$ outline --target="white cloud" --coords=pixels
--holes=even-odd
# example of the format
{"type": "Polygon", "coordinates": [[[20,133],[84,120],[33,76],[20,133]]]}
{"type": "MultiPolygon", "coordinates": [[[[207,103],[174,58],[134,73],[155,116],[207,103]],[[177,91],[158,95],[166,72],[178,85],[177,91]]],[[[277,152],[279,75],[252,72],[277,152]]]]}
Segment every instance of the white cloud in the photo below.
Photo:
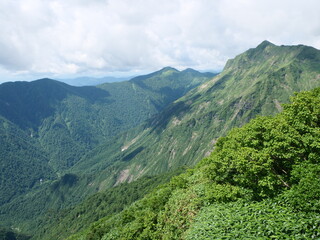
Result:
{"type": "Polygon", "coordinates": [[[165,66],[171,66],[181,68],[188,67],[217,70],[222,68],[226,60],[267,39],[277,44],[305,44],[320,48],[320,18],[318,12],[320,8],[320,2],[316,0],[203,0],[95,0],[88,1],[84,0],[0,0],[0,26],[2,32],[0,36],[0,63],[2,76],[9,77],[44,76],[105,74],[111,74],[115,72],[153,71],[165,66]]]}

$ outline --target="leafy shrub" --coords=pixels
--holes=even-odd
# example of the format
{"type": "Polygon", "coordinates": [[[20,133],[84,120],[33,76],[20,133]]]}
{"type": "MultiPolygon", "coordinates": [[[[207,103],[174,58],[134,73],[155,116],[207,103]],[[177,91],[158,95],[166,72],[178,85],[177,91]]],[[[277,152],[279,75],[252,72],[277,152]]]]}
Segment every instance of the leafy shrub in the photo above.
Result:
{"type": "Polygon", "coordinates": [[[215,204],[211,206],[203,208],[188,231],[186,237],[187,240],[222,239],[318,239],[320,236],[320,216],[313,213],[295,212],[291,209],[277,204],[277,202],[268,200],[268,201],[245,203],[247,202],[237,202],[222,204],[215,204]]]}
{"type": "Polygon", "coordinates": [[[310,211],[320,213],[320,164],[311,164],[305,163],[300,165],[296,166],[292,172],[292,180],[298,182],[293,185],[291,189],[287,191],[281,196],[281,200],[282,200],[297,210],[304,211],[310,211]]]}

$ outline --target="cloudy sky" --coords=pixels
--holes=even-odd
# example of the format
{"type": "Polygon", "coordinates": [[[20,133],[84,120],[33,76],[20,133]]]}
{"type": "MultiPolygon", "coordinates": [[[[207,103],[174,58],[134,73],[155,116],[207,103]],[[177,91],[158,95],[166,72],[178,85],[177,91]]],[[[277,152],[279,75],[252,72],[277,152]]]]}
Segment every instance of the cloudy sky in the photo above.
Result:
{"type": "Polygon", "coordinates": [[[126,0],[0,0],[0,82],[16,80],[29,80],[43,77],[106,76],[126,76],[151,72],[166,66],[171,66],[180,69],[189,67],[199,70],[220,71],[227,60],[248,49],[256,46],[266,39],[278,45],[306,44],[320,49],[320,0],[314,0],[126,0]]]}

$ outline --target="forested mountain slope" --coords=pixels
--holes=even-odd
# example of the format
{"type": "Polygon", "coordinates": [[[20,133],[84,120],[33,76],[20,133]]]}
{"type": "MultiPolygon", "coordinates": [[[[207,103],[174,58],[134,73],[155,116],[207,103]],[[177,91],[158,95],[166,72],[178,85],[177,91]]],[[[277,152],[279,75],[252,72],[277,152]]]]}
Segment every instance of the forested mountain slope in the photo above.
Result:
{"type": "Polygon", "coordinates": [[[52,170],[48,165],[48,157],[44,151],[41,151],[41,149],[36,141],[15,125],[4,118],[0,117],[0,154],[1,172],[0,177],[1,181],[0,188],[0,206],[4,203],[8,202],[17,196],[23,194],[34,187],[41,184],[43,182],[53,180],[56,176],[52,170]]]}
{"type": "Polygon", "coordinates": [[[302,92],[292,99],[292,103],[284,106],[284,111],[274,117],[259,117],[240,128],[234,128],[224,137],[219,138],[211,155],[201,161],[193,168],[174,178],[168,183],[161,186],[117,215],[100,219],[86,230],[67,239],[71,239],[213,239],[318,239],[320,235],[320,177],[320,88],[307,92],[302,92]]]}
{"type": "Polygon", "coordinates": [[[0,85],[0,183],[0,225],[11,226],[20,226],[20,222],[28,222],[32,218],[43,214],[49,209],[56,210],[74,204],[99,189],[84,190],[90,182],[90,178],[80,178],[76,175],[65,173],[69,168],[83,157],[85,153],[117,134],[138,124],[155,114],[176,99],[180,97],[194,87],[210,79],[215,74],[207,73],[201,73],[191,69],[181,71],[168,67],[149,75],[141,76],[125,82],[104,84],[94,87],[75,87],[50,79],[43,79],[31,82],[8,82],[0,85]],[[75,194],[68,190],[74,187],[75,194]]]}
{"type": "Polygon", "coordinates": [[[251,49],[229,61],[222,73],[190,92],[167,107],[158,115],[139,128],[129,131],[106,143],[88,154],[74,166],[73,171],[79,173],[86,169],[87,173],[97,173],[93,185],[101,188],[127,181],[131,181],[143,175],[154,174],[167,171],[182,165],[193,165],[205,156],[209,155],[218,137],[223,135],[234,126],[241,126],[257,115],[267,115],[276,113],[282,110],[281,103],[286,103],[294,92],[311,89],[320,85],[320,51],[311,47],[303,46],[278,46],[266,41],[255,48],[251,49]]]}
{"type": "Polygon", "coordinates": [[[75,87],[56,81],[48,79],[43,79],[31,82],[23,82],[5,83],[0,85],[0,115],[15,124],[29,135],[34,136],[49,155],[50,165],[55,171],[61,171],[67,169],[80,159],[83,153],[91,149],[111,137],[140,123],[158,112],[170,103],[181,96],[194,87],[211,78],[212,74],[203,74],[193,70],[186,70],[181,72],[172,68],[165,68],[157,72],[145,76],[141,76],[125,82],[104,84],[96,87],[75,87]]]}
{"type": "MultiPolygon", "coordinates": [[[[80,160],[75,155],[65,166],[58,161],[50,162],[54,153],[49,147],[64,154],[64,148],[71,149],[68,144],[71,140],[58,141],[60,132],[67,131],[69,135],[63,135],[71,138],[73,132],[69,130],[72,124],[92,123],[98,129],[102,129],[100,136],[108,132],[96,122],[93,121],[89,106],[89,100],[73,95],[64,107],[73,109],[71,116],[81,115],[86,121],[76,121],[68,122],[67,114],[59,114],[53,118],[46,118],[43,122],[47,130],[38,131],[39,136],[34,137],[40,142],[42,147],[46,146],[45,152],[49,152],[49,165],[55,169],[69,169],[53,183],[47,182],[27,195],[23,195],[0,208],[0,215],[6,224],[10,221],[10,226],[31,230],[35,223],[30,221],[30,216],[41,216],[47,213],[50,208],[55,210],[69,207],[93,193],[106,190],[125,182],[131,182],[144,176],[155,175],[172,170],[184,165],[193,166],[205,156],[209,156],[217,142],[218,137],[223,136],[233,127],[241,126],[257,115],[268,115],[282,111],[281,103],[288,102],[293,92],[311,89],[320,85],[320,55],[319,50],[305,46],[278,46],[265,41],[256,48],[251,49],[229,61],[222,73],[191,91],[181,98],[164,108],[166,100],[171,99],[171,94],[180,91],[178,86],[169,90],[165,87],[153,83],[159,76],[166,77],[166,81],[173,82],[175,78],[169,77],[178,73],[176,69],[166,68],[154,74],[136,78],[126,83],[125,92],[131,91],[132,96],[146,98],[139,90],[144,89],[143,93],[156,92],[157,99],[146,99],[144,107],[152,105],[155,112],[160,110],[159,103],[163,103],[163,110],[143,124],[114,137],[109,136],[107,141],[90,151],[84,150],[93,147],[83,144],[75,147],[72,151],[81,154],[85,153],[80,160]],[[90,115],[82,115],[81,111],[76,111],[78,106],[87,111],[90,115]],[[63,144],[62,148],[54,148],[56,144],[63,144]]],[[[117,109],[122,103],[128,103],[127,97],[131,94],[123,95],[117,82],[108,91],[108,96],[93,101],[90,106],[98,106],[103,99],[112,100],[111,92],[118,93],[118,102],[114,101],[108,102],[117,109]]],[[[98,230],[90,233],[96,239],[98,231],[109,234],[99,225],[98,230]]],[[[188,75],[195,72],[189,69],[179,73],[188,75]]],[[[224,191],[224,186],[217,185],[214,191],[224,191]]],[[[99,91],[106,91],[108,84],[99,86],[99,91]]],[[[165,195],[173,190],[169,188],[162,190],[165,195]]],[[[89,140],[91,131],[88,124],[88,134],[84,134],[89,140]]],[[[176,192],[182,197],[187,199],[191,196],[176,192]]],[[[136,217],[130,217],[120,224],[129,222],[136,217]]],[[[137,111],[137,120],[144,110],[138,110],[137,111]]],[[[146,211],[153,220],[154,213],[146,211]]],[[[29,128],[25,131],[30,131],[30,137],[34,130],[29,128]]],[[[132,105],[136,105],[136,101],[131,100],[132,105]]],[[[77,136],[82,139],[81,131],[77,136]]],[[[112,110],[112,116],[118,116],[112,110]]],[[[155,209],[158,205],[156,196],[155,209]]],[[[237,196],[238,188],[234,188],[237,196]]],[[[240,196],[246,194],[239,191],[240,196]]],[[[63,155],[56,155],[57,159],[63,155]]],[[[163,199],[166,203],[167,195],[163,199]]],[[[60,159],[65,160],[67,155],[60,159]]],[[[125,112],[123,116],[129,117],[125,112]]],[[[162,195],[157,193],[161,199],[162,195]]]]}

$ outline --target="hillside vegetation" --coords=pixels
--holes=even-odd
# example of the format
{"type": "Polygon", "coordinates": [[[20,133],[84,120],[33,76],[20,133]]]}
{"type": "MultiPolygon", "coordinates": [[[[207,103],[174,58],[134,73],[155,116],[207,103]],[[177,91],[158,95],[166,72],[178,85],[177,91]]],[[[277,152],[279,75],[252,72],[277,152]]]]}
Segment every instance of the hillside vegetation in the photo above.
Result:
{"type": "Polygon", "coordinates": [[[181,168],[171,172],[151,177],[143,177],[131,183],[124,183],[120,185],[102,192],[96,193],[81,203],[71,208],[68,208],[61,211],[50,211],[37,221],[33,226],[35,230],[32,239],[39,239],[43,240],[56,239],[54,240],[64,239],[70,235],[80,231],[90,226],[90,224],[104,217],[110,217],[119,212],[134,202],[143,197],[148,193],[152,191],[159,185],[168,182],[172,177],[182,173],[185,169],[181,168]]]}
{"type": "Polygon", "coordinates": [[[0,205],[10,201],[16,197],[41,184],[40,181],[44,181],[53,180],[56,176],[52,170],[47,164],[49,160],[47,154],[43,151],[41,151],[39,145],[36,141],[15,125],[0,116],[0,168],[1,172],[0,177],[0,205]]]}
{"type": "Polygon", "coordinates": [[[38,140],[43,150],[48,154],[50,168],[61,173],[76,163],[84,153],[123,131],[135,126],[157,113],[170,103],[183,95],[191,89],[209,79],[213,74],[205,74],[192,70],[179,71],[169,67],[148,75],[137,77],[131,80],[117,83],[108,83],[97,86],[74,87],[51,79],[43,79],[31,82],[21,82],[5,83],[0,85],[0,115],[14,124],[28,135],[38,140]]]}
{"type": "Polygon", "coordinates": [[[96,87],[74,87],[54,80],[46,79],[30,82],[21,82],[5,83],[0,85],[0,116],[1,152],[0,157],[1,169],[0,198],[0,205],[9,201],[12,197],[23,193],[41,181],[47,181],[56,178],[56,172],[60,175],[78,161],[89,150],[117,134],[140,123],[159,111],[171,102],[180,97],[192,88],[209,79],[212,74],[203,74],[190,69],[180,72],[172,68],[165,68],[160,71],[145,76],[141,76],[125,82],[104,84],[96,87]]]}
{"type": "Polygon", "coordinates": [[[204,157],[210,154],[218,138],[225,135],[232,127],[241,126],[257,115],[268,115],[277,113],[282,110],[281,103],[287,103],[295,91],[309,90],[320,85],[320,50],[305,46],[278,46],[266,41],[255,48],[249,50],[229,61],[222,73],[193,90],[167,107],[159,114],[152,118],[146,123],[137,128],[126,132],[109,141],[90,152],[77,163],[71,170],[76,173],[85,172],[94,176],[93,184],[101,189],[106,188],[125,181],[132,181],[144,175],[153,175],[173,169],[183,165],[193,166],[204,157]]]}
{"type": "MultiPolygon", "coordinates": [[[[63,239],[67,236],[79,232],[74,238],[95,239],[158,239],[201,238],[213,238],[201,229],[208,221],[209,227],[219,221],[210,222],[218,211],[227,207],[231,212],[226,211],[223,215],[234,216],[241,222],[244,216],[253,219],[250,228],[260,228],[265,235],[266,220],[257,216],[254,210],[266,206],[265,214],[277,216],[280,222],[290,210],[298,215],[290,215],[288,225],[295,221],[300,224],[297,231],[303,230],[304,219],[310,218],[311,224],[316,224],[317,211],[298,208],[308,201],[303,199],[302,193],[314,189],[308,196],[316,200],[308,206],[317,204],[317,188],[308,183],[317,173],[317,121],[317,108],[318,90],[298,95],[291,106],[285,106],[285,111],[274,117],[260,117],[241,128],[233,128],[242,126],[258,115],[273,115],[283,111],[283,106],[295,92],[312,89],[320,85],[320,50],[305,46],[277,46],[266,41],[255,48],[249,50],[229,61],[222,73],[213,78],[189,69],[180,72],[171,68],[166,68],[152,74],[138,77],[126,82],[79,88],[50,80],[42,80],[24,85],[26,89],[31,89],[22,102],[12,89],[12,100],[8,101],[0,95],[0,106],[4,109],[0,131],[5,141],[3,148],[13,156],[9,158],[2,156],[1,163],[4,169],[13,169],[15,161],[22,165],[16,171],[8,171],[6,185],[4,189],[0,212],[0,225],[33,235],[33,239],[63,239]],[[172,177],[181,166],[196,167],[154,191],[157,185],[169,180],[168,176],[153,177],[163,173],[172,172],[172,177]],[[303,103],[310,104],[311,125],[302,119],[310,114],[303,108],[301,118],[296,118],[303,103]],[[47,100],[42,94],[41,87],[50,85],[57,94],[49,94],[47,100]],[[23,108],[29,100],[34,103],[41,102],[33,111],[23,108]],[[145,198],[128,207],[133,202],[148,194],[145,198]],[[88,228],[90,224],[100,218],[100,220],[88,228]],[[202,82],[199,87],[189,90],[202,82]],[[279,210],[284,215],[276,215],[279,210]]],[[[0,94],[6,85],[10,91],[10,84],[0,86],[0,94]]],[[[222,233],[230,230],[217,229],[217,235],[222,233]]],[[[281,231],[276,230],[268,238],[275,236],[281,231]]],[[[239,224],[230,219],[230,226],[239,224]]],[[[270,228],[276,228],[271,221],[270,228]]],[[[240,223],[239,232],[244,227],[240,223]]]]}
{"type": "Polygon", "coordinates": [[[115,216],[101,219],[85,231],[69,238],[72,239],[227,239],[318,239],[320,235],[320,177],[320,88],[307,92],[302,92],[293,98],[291,104],[284,105],[284,111],[273,117],[259,117],[240,128],[235,128],[224,137],[219,138],[212,154],[198,163],[195,167],[172,179],[169,183],[162,185],[115,216]]]}
{"type": "Polygon", "coordinates": [[[131,80],[117,83],[108,83],[97,86],[74,87],[51,79],[42,79],[30,82],[8,82],[0,85],[0,192],[0,226],[12,227],[26,231],[33,231],[33,227],[37,218],[51,210],[55,211],[75,205],[88,196],[100,190],[94,186],[90,188],[92,180],[91,176],[80,177],[67,171],[89,151],[123,131],[135,126],[157,113],[173,101],[180,97],[193,88],[210,79],[215,74],[207,73],[201,73],[191,69],[181,71],[168,67],[151,74],[137,77],[131,80]]]}

